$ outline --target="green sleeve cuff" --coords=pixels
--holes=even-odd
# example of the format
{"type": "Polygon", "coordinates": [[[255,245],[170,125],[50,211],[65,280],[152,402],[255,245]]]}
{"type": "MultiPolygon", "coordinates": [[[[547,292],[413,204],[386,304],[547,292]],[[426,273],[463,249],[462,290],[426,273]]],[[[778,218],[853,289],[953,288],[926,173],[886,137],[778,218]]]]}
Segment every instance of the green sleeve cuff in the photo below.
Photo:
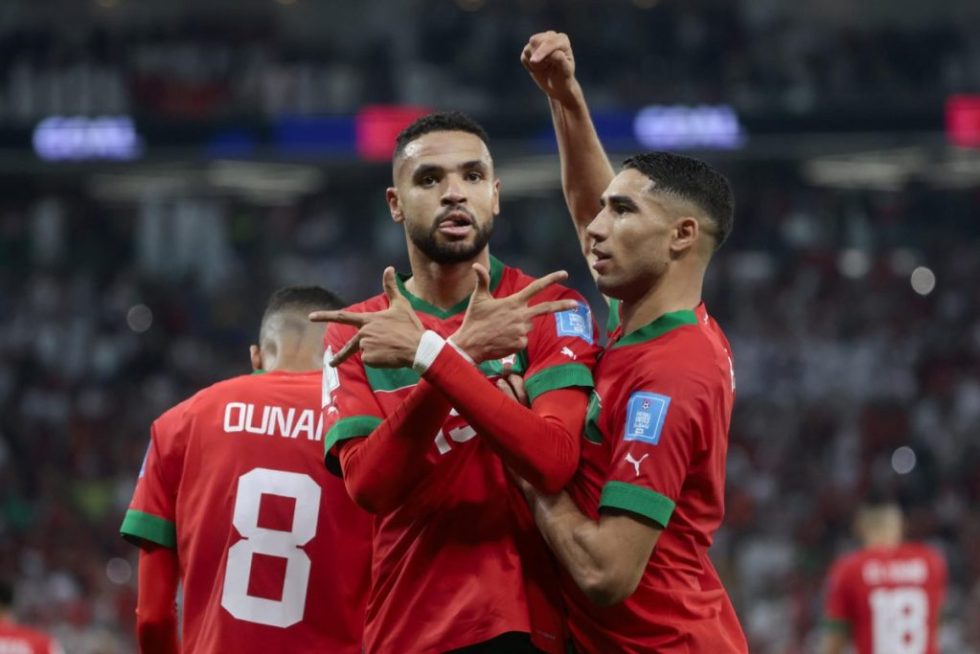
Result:
{"type": "Polygon", "coordinates": [[[126,539],[138,545],[142,541],[147,541],[170,548],[176,548],[176,527],[172,521],[147,513],[131,509],[127,511],[120,529],[121,536],[126,539]]]}
{"type": "Polygon", "coordinates": [[[376,428],[381,424],[382,420],[378,417],[362,415],[343,418],[335,423],[331,428],[328,433],[325,440],[325,453],[329,453],[334,446],[341,441],[353,438],[367,436],[376,428]]]}
{"type": "Polygon", "coordinates": [[[836,618],[824,618],[821,622],[823,628],[828,630],[846,634],[850,632],[850,624],[847,620],[836,618]]]}
{"type": "Polygon", "coordinates": [[[606,326],[607,333],[611,333],[620,326],[620,301],[617,299],[611,298],[608,305],[609,311],[606,326]]]}
{"type": "Polygon", "coordinates": [[[600,499],[600,508],[612,508],[631,512],[650,519],[665,528],[675,508],[675,502],[660,493],[644,487],[617,481],[610,481],[604,486],[600,499]]]}
{"type": "Polygon", "coordinates": [[[573,387],[593,388],[594,384],[592,373],[586,365],[576,363],[552,366],[544,369],[525,380],[525,388],[529,400],[533,402],[536,398],[546,392],[562,388],[573,387]]]}

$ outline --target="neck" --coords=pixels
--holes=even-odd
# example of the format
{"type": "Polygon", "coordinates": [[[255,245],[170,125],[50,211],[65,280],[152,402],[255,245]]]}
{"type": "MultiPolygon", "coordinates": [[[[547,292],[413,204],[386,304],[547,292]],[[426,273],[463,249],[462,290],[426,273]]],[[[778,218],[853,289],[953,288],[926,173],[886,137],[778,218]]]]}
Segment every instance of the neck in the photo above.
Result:
{"type": "Polygon", "coordinates": [[[641,295],[634,299],[622,300],[623,334],[625,335],[650,323],[667,313],[682,310],[693,310],[701,301],[703,282],[703,270],[698,274],[676,275],[672,279],[669,272],[660,278],[641,295]]]}
{"type": "Polygon", "coordinates": [[[901,536],[897,536],[893,534],[881,534],[877,535],[870,535],[865,537],[865,546],[871,548],[894,548],[901,544],[901,536]]]}
{"type": "Polygon", "coordinates": [[[475,274],[472,269],[473,263],[481,263],[489,272],[490,264],[489,251],[486,247],[473,259],[461,263],[445,264],[434,262],[415,248],[409,248],[409,254],[412,276],[405,284],[406,289],[414,295],[440,309],[449,309],[468,297],[473,292],[475,285],[475,274]]]}

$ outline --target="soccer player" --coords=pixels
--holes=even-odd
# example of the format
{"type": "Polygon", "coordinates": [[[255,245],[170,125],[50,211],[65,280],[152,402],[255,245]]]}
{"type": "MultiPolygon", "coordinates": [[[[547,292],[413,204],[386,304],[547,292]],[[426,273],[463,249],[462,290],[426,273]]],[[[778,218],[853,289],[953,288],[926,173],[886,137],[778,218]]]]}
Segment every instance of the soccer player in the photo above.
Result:
{"type": "Polygon", "coordinates": [[[370,516],[352,504],[342,483],[322,467],[323,427],[320,410],[323,327],[307,321],[309,311],[343,306],[335,295],[319,287],[289,287],[276,292],[269,301],[260,325],[259,344],[249,348],[254,374],[238,376],[211,386],[164,413],[152,424],[150,444],[131,503],[121,527],[122,535],[140,546],[137,630],[141,653],[178,652],[175,601],[178,580],[183,583],[182,651],[198,653],[319,652],[359,654],[362,650],[363,613],[370,571],[370,516]]]}
{"type": "Polygon", "coordinates": [[[830,571],[825,610],[825,630],[821,654],[840,654],[845,651],[848,640],[852,640],[858,654],[934,654],[938,652],[938,623],[947,585],[947,571],[943,554],[927,544],[903,542],[904,521],[901,509],[894,503],[869,501],[859,508],[854,527],[863,546],[860,550],[843,556],[834,563],[830,571]]]}
{"type": "Polygon", "coordinates": [[[310,318],[333,321],[327,328],[328,354],[336,352],[335,367],[325,367],[328,465],[339,464],[352,497],[376,516],[372,587],[367,605],[366,652],[526,652],[533,646],[552,652],[563,652],[562,622],[554,604],[559,595],[547,552],[519,490],[507,479],[506,465],[549,493],[562,488],[575,470],[596,349],[591,311],[578,293],[552,284],[565,276],[559,272],[536,280],[490,256],[487,245],[499,206],[499,188],[483,128],[461,113],[438,113],[421,118],[399,134],[393,161],[394,186],[386,192],[392,216],[405,229],[412,276],[396,276],[390,267],[384,274],[385,293],[342,312],[325,312],[310,318]],[[518,404],[494,387],[506,365],[525,376],[531,408],[518,404]],[[466,324],[476,323],[486,333],[476,334],[466,324]]]}
{"type": "Polygon", "coordinates": [[[628,158],[620,172],[614,175],[593,127],[584,96],[575,76],[571,47],[565,35],[551,32],[532,36],[521,57],[534,80],[549,98],[560,150],[564,190],[583,249],[600,290],[611,301],[612,329],[607,347],[594,372],[596,382],[583,435],[581,465],[565,492],[552,495],[526,487],[538,526],[567,571],[564,588],[572,638],[578,652],[730,653],[748,651],[744,634],[707,552],[723,517],[726,451],[735,384],[729,343],[701,300],[703,280],[710,260],[732,229],[733,196],[726,178],[699,160],[666,153],[650,153],[628,158]]]}
{"type": "Polygon", "coordinates": [[[16,623],[13,618],[12,611],[14,599],[13,587],[0,579],[0,654],[63,654],[63,649],[55,639],[37,630],[16,623]]]}

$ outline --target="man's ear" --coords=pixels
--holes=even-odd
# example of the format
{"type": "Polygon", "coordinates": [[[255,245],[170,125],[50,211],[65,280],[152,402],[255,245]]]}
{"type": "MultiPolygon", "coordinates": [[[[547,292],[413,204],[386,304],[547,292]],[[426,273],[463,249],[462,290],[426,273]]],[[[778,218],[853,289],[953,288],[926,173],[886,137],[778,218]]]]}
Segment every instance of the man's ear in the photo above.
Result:
{"type": "Polygon", "coordinates": [[[673,233],[673,238],[670,246],[673,253],[679,254],[694,247],[701,235],[700,223],[694,216],[685,216],[677,219],[674,226],[673,233]]]}
{"type": "Polygon", "coordinates": [[[492,207],[493,216],[497,216],[500,212],[500,185],[501,183],[499,178],[494,180],[494,192],[492,207]]]}
{"type": "Polygon", "coordinates": [[[386,189],[386,198],[392,218],[396,223],[400,223],[404,221],[404,216],[400,204],[398,193],[396,187],[390,187],[386,189]]]}
{"type": "Polygon", "coordinates": [[[258,345],[253,344],[249,347],[249,351],[252,369],[255,371],[263,370],[262,357],[261,351],[258,345]]]}

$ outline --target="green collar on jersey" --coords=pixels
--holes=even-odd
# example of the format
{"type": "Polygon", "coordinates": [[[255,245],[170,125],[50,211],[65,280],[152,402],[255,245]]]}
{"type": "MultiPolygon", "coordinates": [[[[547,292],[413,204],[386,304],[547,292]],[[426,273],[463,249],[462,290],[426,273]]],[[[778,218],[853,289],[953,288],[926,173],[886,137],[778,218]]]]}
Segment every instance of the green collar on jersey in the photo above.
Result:
{"type": "Polygon", "coordinates": [[[698,320],[694,310],[678,310],[680,311],[669,312],[664,314],[652,322],[629,333],[613,344],[612,348],[637,344],[651,340],[680,327],[697,324],[698,320]]]}
{"type": "MultiPolygon", "coordinates": [[[[405,286],[405,282],[411,278],[410,274],[399,273],[395,276],[400,293],[408,299],[412,307],[417,311],[429,314],[441,319],[446,319],[463,311],[467,308],[469,301],[468,296],[449,309],[443,310],[416,296],[409,292],[405,286]]],[[[490,255],[490,292],[494,293],[499,285],[504,271],[504,263],[490,255]]]]}

